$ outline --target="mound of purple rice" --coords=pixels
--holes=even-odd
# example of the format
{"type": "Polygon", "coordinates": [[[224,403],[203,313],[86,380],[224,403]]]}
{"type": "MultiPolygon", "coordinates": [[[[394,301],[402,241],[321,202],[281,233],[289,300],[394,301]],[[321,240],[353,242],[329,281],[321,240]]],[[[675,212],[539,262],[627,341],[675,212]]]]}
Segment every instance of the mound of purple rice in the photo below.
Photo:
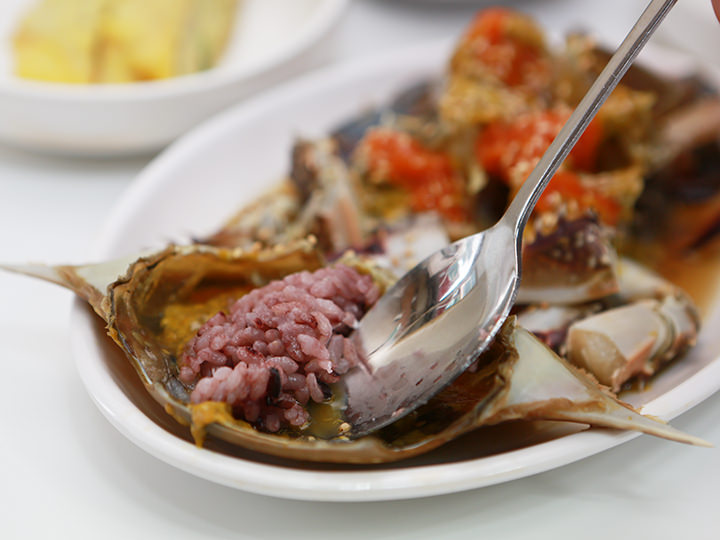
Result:
{"type": "Polygon", "coordinates": [[[227,314],[220,312],[207,321],[188,343],[178,362],[180,379],[187,384],[197,381],[191,396],[191,402],[220,401],[230,403],[235,415],[267,431],[274,432],[284,427],[301,427],[309,420],[309,414],[305,406],[311,400],[319,403],[330,396],[328,384],[333,383],[359,361],[354,344],[347,337],[367,309],[378,300],[379,290],[370,277],[344,265],[337,265],[312,272],[300,272],[252,291],[235,302],[227,314]]]}

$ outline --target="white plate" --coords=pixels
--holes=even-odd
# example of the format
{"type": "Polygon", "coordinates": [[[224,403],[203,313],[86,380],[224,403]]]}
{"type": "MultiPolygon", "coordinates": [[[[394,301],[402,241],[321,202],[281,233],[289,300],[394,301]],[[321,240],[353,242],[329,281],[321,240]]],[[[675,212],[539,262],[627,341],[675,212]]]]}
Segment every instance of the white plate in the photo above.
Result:
{"type": "Polygon", "coordinates": [[[20,16],[34,0],[3,0],[0,4],[0,140],[33,149],[62,153],[111,155],[144,152],[160,148],[203,120],[288,73],[298,74],[303,65],[297,61],[300,54],[308,52],[336,23],[348,0],[243,0],[230,43],[218,66],[208,71],[165,80],[117,85],[83,85],[55,84],[24,80],[13,75],[11,36],[20,16]]]}
{"type": "Polygon", "coordinates": [[[674,7],[657,31],[657,38],[679,49],[692,54],[715,66],[720,66],[720,29],[711,2],[707,0],[683,0],[674,7]]]}
{"type": "MultiPolygon", "coordinates": [[[[243,203],[265,190],[272,179],[280,178],[287,167],[290,146],[295,135],[315,136],[372,104],[383,103],[398,90],[429,75],[439,74],[450,49],[447,44],[433,44],[385,57],[326,70],[304,78],[220,115],[174,144],[142,173],[118,204],[101,233],[97,257],[103,259],[151,246],[159,246],[188,234],[210,232],[243,203]]],[[[176,425],[150,398],[119,351],[102,334],[102,327],[81,301],[76,303],[73,314],[73,344],[79,370],[90,394],[107,417],[127,437],[152,454],[181,469],[213,481],[252,492],[297,499],[330,500],[377,500],[419,497],[485,486],[533,474],[583,458],[631,439],[637,434],[595,429],[548,441],[548,432],[524,431],[516,425],[497,427],[493,438],[477,433],[412,461],[374,467],[345,467],[295,463],[256,455],[216,443],[209,449],[195,448],[184,429],[176,425]],[[514,441],[504,447],[495,442],[511,435],[514,441]]],[[[720,387],[720,361],[715,360],[720,346],[720,334],[705,331],[690,356],[661,373],[648,392],[630,397],[647,412],[669,420],[698,403],[720,387]]],[[[716,328],[720,318],[719,302],[704,327],[716,328]]]]}

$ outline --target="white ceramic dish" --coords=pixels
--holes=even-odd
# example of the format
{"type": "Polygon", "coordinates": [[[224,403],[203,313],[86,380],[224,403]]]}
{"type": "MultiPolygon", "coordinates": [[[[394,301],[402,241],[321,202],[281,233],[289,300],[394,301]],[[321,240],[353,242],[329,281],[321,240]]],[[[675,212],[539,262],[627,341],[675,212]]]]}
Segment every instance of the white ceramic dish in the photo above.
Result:
{"type": "Polygon", "coordinates": [[[668,15],[666,19],[658,29],[657,34],[658,39],[698,57],[709,64],[720,67],[720,28],[710,1],[706,0],[683,0],[676,5],[668,15]]]}
{"type": "MultiPolygon", "coordinates": [[[[102,230],[96,254],[99,260],[184,237],[211,231],[242,204],[266,189],[270,179],[279,178],[287,168],[289,149],[294,135],[318,135],[370,105],[381,103],[407,85],[440,72],[449,50],[448,43],[414,48],[394,55],[338,67],[310,75],[218,116],[171,146],[142,173],[118,204],[102,230]]],[[[524,431],[516,426],[498,427],[493,438],[477,433],[430,454],[405,462],[375,467],[347,467],[304,464],[263,457],[213,442],[208,450],[194,447],[184,429],[175,424],[150,398],[119,351],[104,336],[96,317],[79,301],[73,311],[73,344],[79,370],[88,391],[108,419],[126,436],[153,455],[181,469],[213,481],[252,492],[289,498],[321,500],[375,500],[409,498],[459,491],[504,482],[566,464],[630,440],[638,434],[595,429],[549,440],[559,432],[550,430],[524,431]],[[497,444],[509,435],[511,443],[497,444]]],[[[647,392],[626,397],[647,412],[669,420],[720,389],[720,334],[704,331],[690,357],[664,371],[647,392]]],[[[716,302],[704,328],[716,328],[720,320],[720,302],[716,302]]]]}
{"type": "Polygon", "coordinates": [[[117,85],[80,85],[54,84],[23,80],[13,75],[11,36],[21,14],[34,0],[3,0],[0,4],[0,141],[37,150],[88,155],[110,155],[146,152],[159,149],[195,125],[247,95],[277,81],[281,75],[296,74],[303,65],[298,60],[326,35],[336,23],[348,0],[245,0],[240,10],[232,39],[219,65],[208,71],[167,80],[117,85]]]}

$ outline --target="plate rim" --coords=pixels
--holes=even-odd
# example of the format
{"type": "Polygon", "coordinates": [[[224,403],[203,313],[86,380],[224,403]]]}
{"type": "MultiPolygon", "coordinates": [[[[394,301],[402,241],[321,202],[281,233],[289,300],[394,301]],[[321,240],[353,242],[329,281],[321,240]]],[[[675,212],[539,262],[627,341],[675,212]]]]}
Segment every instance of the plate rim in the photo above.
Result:
{"type": "MultiPolygon", "coordinates": [[[[516,450],[470,460],[385,470],[315,471],[259,463],[198,448],[166,431],[133,405],[117,385],[103,386],[103,364],[87,354],[90,339],[95,337],[94,316],[88,312],[83,301],[75,300],[71,315],[71,346],[82,381],[93,400],[112,425],[139,447],[165,462],[187,472],[220,484],[258,494],[301,500],[326,501],[373,501],[407,499],[458,492],[492,485],[544,472],[603,451],[638,437],[639,433],[597,429],[582,432],[516,450]],[[97,393],[101,387],[106,393],[97,393]]],[[[350,74],[362,73],[364,77],[381,63],[393,64],[414,54],[424,58],[445,53],[452,40],[445,40],[407,47],[392,54],[376,55],[317,70],[275,88],[262,95],[231,108],[202,124],[173,143],[149,164],[128,187],[103,224],[91,253],[99,260],[113,254],[108,246],[116,242],[122,231],[118,227],[126,211],[141,201],[147,188],[157,188],[169,180],[162,172],[182,157],[184,152],[229,127],[264,113],[275,102],[301,97],[329,80],[346,78],[350,74]]],[[[720,358],[715,357],[711,362],[686,380],[647,404],[642,410],[669,420],[696,405],[717,391],[720,385],[720,358]],[[691,398],[685,398],[688,385],[694,387],[691,398]]]]}

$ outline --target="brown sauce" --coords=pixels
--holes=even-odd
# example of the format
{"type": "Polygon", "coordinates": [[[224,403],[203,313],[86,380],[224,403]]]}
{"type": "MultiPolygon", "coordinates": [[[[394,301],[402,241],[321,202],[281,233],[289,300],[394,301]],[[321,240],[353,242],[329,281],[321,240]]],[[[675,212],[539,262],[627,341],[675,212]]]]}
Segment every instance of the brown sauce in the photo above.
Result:
{"type": "Polygon", "coordinates": [[[711,249],[706,249],[683,256],[667,257],[657,271],[667,279],[680,287],[688,293],[697,305],[702,317],[707,317],[716,299],[720,285],[720,244],[711,249]]]}
{"type": "Polygon", "coordinates": [[[670,249],[661,239],[641,244],[630,245],[626,251],[628,255],[651,268],[663,277],[687,292],[696,304],[702,319],[708,316],[720,291],[720,237],[698,249],[690,251],[670,249]]]}

